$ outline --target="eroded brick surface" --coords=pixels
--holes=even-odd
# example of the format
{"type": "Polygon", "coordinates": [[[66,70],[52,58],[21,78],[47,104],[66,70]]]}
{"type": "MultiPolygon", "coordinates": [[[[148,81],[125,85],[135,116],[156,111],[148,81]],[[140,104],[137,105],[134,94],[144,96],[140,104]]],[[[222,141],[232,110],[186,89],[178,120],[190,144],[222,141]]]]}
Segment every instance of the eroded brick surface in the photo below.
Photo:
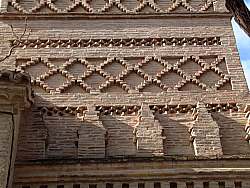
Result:
{"type": "Polygon", "coordinates": [[[13,132],[13,126],[12,115],[3,113],[0,113],[0,126],[1,130],[0,137],[0,187],[6,187],[8,182],[7,181],[10,169],[9,165],[10,165],[11,152],[13,132]]]}

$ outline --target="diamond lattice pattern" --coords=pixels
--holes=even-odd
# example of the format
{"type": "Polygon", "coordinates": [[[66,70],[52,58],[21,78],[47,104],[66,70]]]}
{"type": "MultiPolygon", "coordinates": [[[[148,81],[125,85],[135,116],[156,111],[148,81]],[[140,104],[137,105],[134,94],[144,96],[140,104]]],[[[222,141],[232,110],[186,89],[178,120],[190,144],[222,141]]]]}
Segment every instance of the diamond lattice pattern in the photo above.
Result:
{"type": "Polygon", "coordinates": [[[41,59],[22,61],[21,65],[17,63],[19,68],[28,73],[32,76],[32,82],[35,88],[41,88],[38,93],[42,90],[51,93],[55,92],[64,93],[86,93],[92,90],[94,91],[116,93],[145,92],[150,92],[189,91],[201,91],[222,89],[231,90],[230,76],[227,70],[226,63],[224,58],[215,58],[213,62],[211,62],[211,58],[188,57],[172,57],[166,58],[146,57],[143,59],[125,57],[121,59],[117,58],[95,58],[78,60],[66,59],[49,59],[45,60],[41,59]],[[61,66],[57,66],[59,61],[61,66]]]}

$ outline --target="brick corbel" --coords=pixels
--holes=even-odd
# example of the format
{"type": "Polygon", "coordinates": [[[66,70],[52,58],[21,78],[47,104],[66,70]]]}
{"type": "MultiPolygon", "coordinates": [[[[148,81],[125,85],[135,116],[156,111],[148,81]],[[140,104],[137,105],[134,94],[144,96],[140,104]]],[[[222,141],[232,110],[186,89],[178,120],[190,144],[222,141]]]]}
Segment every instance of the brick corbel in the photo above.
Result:
{"type": "Polygon", "coordinates": [[[30,76],[24,73],[20,73],[13,71],[4,70],[0,70],[0,131],[1,129],[0,138],[0,188],[12,187],[13,172],[16,153],[17,141],[19,129],[20,119],[22,112],[25,108],[29,108],[33,102],[32,95],[30,80],[30,76]]]}
{"type": "Polygon", "coordinates": [[[137,156],[140,157],[164,156],[163,145],[163,140],[166,138],[162,135],[163,133],[163,128],[160,126],[159,121],[154,119],[154,116],[150,109],[148,105],[144,104],[143,103],[139,112],[139,120],[137,125],[136,126],[134,131],[135,135],[135,139],[137,150],[137,156]]]}
{"type": "Polygon", "coordinates": [[[199,102],[197,105],[197,111],[195,115],[195,121],[193,126],[191,130],[191,134],[193,142],[195,154],[196,156],[209,157],[217,156],[221,156],[223,155],[221,142],[219,132],[219,128],[218,124],[214,121],[211,115],[207,110],[204,103],[199,102]]]}

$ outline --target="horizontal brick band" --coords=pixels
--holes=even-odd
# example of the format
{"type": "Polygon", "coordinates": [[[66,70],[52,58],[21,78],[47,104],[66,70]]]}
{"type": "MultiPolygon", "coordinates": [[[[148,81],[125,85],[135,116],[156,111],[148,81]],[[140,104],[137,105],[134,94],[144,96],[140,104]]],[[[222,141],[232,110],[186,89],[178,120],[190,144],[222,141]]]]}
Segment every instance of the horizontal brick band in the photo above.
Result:
{"type": "Polygon", "coordinates": [[[21,48],[74,48],[97,47],[121,47],[128,46],[126,47],[143,46],[148,46],[152,47],[157,46],[184,46],[188,45],[193,46],[202,46],[221,45],[220,37],[203,37],[205,38],[197,37],[193,37],[183,38],[173,37],[171,38],[142,38],[120,39],[61,39],[43,39],[31,40],[33,39],[19,41],[15,40],[11,41],[12,45],[16,45],[21,48]]]}
{"type": "Polygon", "coordinates": [[[9,2],[8,12],[14,12],[16,11],[27,14],[37,13],[41,13],[45,11],[46,13],[50,12],[55,13],[69,13],[74,12],[86,14],[93,13],[101,13],[99,14],[108,13],[119,14],[148,13],[166,13],[179,12],[179,7],[183,8],[186,12],[200,12],[215,11],[209,8],[213,8],[213,1],[205,2],[201,0],[197,1],[192,1],[180,0],[173,2],[169,0],[165,0],[165,2],[157,2],[149,0],[137,1],[136,0],[127,2],[125,1],[120,1],[114,0],[99,2],[97,0],[87,1],[77,1],[73,2],[69,0],[61,4],[53,1],[48,0],[40,1],[40,3],[31,0],[25,2],[25,1],[21,3],[15,0],[9,2]]]}
{"type": "Polygon", "coordinates": [[[219,57],[177,57],[173,56],[171,57],[135,57],[131,59],[114,57],[104,60],[103,58],[91,59],[87,58],[83,59],[69,59],[61,62],[61,66],[57,67],[54,63],[55,60],[36,59],[19,64],[17,59],[17,66],[21,69],[31,74],[33,86],[41,88],[43,91],[61,93],[73,92],[82,93],[94,91],[105,92],[125,93],[136,92],[157,92],[159,93],[163,91],[190,91],[215,90],[219,89],[228,90],[232,90],[230,81],[230,77],[227,73],[226,63],[223,57],[217,58],[219,57]],[[210,77],[214,80],[209,81],[210,77]]]}

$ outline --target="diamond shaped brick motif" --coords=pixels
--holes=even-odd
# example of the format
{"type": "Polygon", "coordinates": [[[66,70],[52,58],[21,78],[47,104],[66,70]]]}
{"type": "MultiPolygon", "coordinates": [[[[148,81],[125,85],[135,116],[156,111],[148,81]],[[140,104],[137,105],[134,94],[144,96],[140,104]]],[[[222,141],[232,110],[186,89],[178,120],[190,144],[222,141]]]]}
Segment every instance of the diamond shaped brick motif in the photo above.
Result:
{"type": "Polygon", "coordinates": [[[138,63],[142,63],[144,60],[144,58],[142,57],[127,57],[123,58],[128,62],[129,65],[134,66],[138,65],[138,63]]]}
{"type": "Polygon", "coordinates": [[[187,82],[189,83],[187,83],[178,90],[180,91],[202,91],[202,89],[200,87],[193,83],[187,82]]]}
{"type": "Polygon", "coordinates": [[[225,59],[224,59],[217,65],[218,69],[219,67],[221,71],[223,71],[224,74],[228,74],[228,70],[227,65],[225,59]]]}
{"type": "Polygon", "coordinates": [[[57,8],[61,10],[62,11],[64,11],[68,8],[73,4],[73,1],[69,0],[54,0],[52,1],[53,3],[56,7],[57,8]]]}
{"type": "Polygon", "coordinates": [[[49,72],[49,68],[45,65],[42,63],[40,62],[34,65],[28,66],[30,67],[25,68],[25,72],[27,72],[31,75],[32,79],[34,79],[48,72],[49,72]]]}
{"type": "Polygon", "coordinates": [[[162,8],[160,9],[166,10],[170,7],[172,6],[175,1],[176,0],[166,0],[168,1],[164,0],[155,0],[155,3],[160,7],[162,8]]]}
{"type": "Polygon", "coordinates": [[[92,87],[91,88],[96,90],[99,89],[99,85],[100,86],[106,82],[105,78],[100,75],[96,73],[95,73],[91,75],[84,80],[88,86],[92,87]]]}
{"type": "Polygon", "coordinates": [[[105,72],[109,73],[110,75],[118,77],[120,73],[121,74],[125,69],[126,68],[122,65],[121,64],[121,63],[117,61],[113,61],[113,62],[106,65],[105,66],[104,68],[103,68],[105,72]]]}
{"type": "Polygon", "coordinates": [[[105,7],[105,6],[108,2],[108,0],[88,0],[87,2],[90,6],[92,8],[95,10],[101,9],[105,7]]]}
{"type": "Polygon", "coordinates": [[[61,58],[49,58],[49,62],[55,66],[57,68],[59,68],[63,66],[63,64],[67,62],[68,60],[69,59],[61,58]]]}
{"type": "Polygon", "coordinates": [[[27,12],[41,13],[44,12],[48,13],[71,12],[85,13],[92,12],[100,13],[104,11],[110,13],[117,13],[123,11],[123,12],[127,10],[130,12],[137,13],[135,12],[142,13],[155,13],[155,11],[172,12],[188,12],[193,11],[197,12],[201,10],[204,11],[214,11],[213,6],[213,1],[199,0],[152,0],[149,4],[145,4],[146,1],[138,0],[121,0],[117,1],[101,0],[89,0],[83,1],[85,6],[90,7],[90,10],[86,10],[79,2],[83,2],[80,0],[21,0],[8,0],[15,5],[8,6],[8,12],[12,12],[16,10],[23,12],[23,8],[27,12]],[[115,1],[117,3],[111,3],[115,1]],[[34,8],[40,6],[40,8],[34,8]],[[44,2],[46,3],[44,7],[44,2]]]}
{"type": "Polygon", "coordinates": [[[107,58],[102,58],[98,57],[100,58],[86,58],[87,61],[89,65],[96,66],[94,67],[101,65],[99,64],[105,63],[103,62],[107,60],[107,58]]]}
{"type": "Polygon", "coordinates": [[[162,59],[166,61],[168,65],[173,65],[177,64],[178,61],[183,58],[183,57],[178,56],[180,57],[176,56],[177,57],[173,56],[175,57],[167,56],[165,57],[161,57],[162,59]]]}
{"type": "Polygon", "coordinates": [[[192,60],[189,60],[186,62],[180,67],[186,74],[193,75],[197,72],[202,70],[202,67],[192,60]]]}
{"type": "Polygon", "coordinates": [[[42,87],[36,86],[32,86],[32,88],[35,94],[36,93],[46,93],[46,92],[42,87]]]}
{"type": "Polygon", "coordinates": [[[206,64],[211,65],[216,62],[217,56],[207,56],[203,57],[200,57],[200,59],[202,59],[206,64]]]}
{"type": "Polygon", "coordinates": [[[33,8],[39,4],[40,3],[36,0],[20,0],[19,3],[19,5],[27,11],[29,11],[33,8]]]}
{"type": "Polygon", "coordinates": [[[147,86],[142,90],[142,92],[146,92],[159,93],[163,91],[161,88],[155,85],[152,84],[147,86]]]}
{"type": "Polygon", "coordinates": [[[221,77],[213,71],[211,70],[209,70],[207,71],[201,75],[199,80],[204,83],[208,86],[211,87],[215,87],[215,84],[218,83],[219,80],[221,80],[221,77]]]}
{"type": "Polygon", "coordinates": [[[151,76],[157,75],[156,74],[161,72],[161,70],[165,69],[163,68],[165,67],[158,62],[153,60],[149,62],[148,63],[143,65],[142,69],[148,74],[151,76]]]}
{"type": "Polygon", "coordinates": [[[218,89],[218,90],[222,90],[226,91],[227,90],[231,91],[232,90],[232,86],[230,82],[228,82],[226,83],[219,88],[218,89]]]}
{"type": "Polygon", "coordinates": [[[110,86],[103,91],[103,92],[110,93],[127,93],[121,86],[117,85],[112,85],[110,86]]]}
{"type": "Polygon", "coordinates": [[[178,84],[182,79],[183,78],[176,73],[174,72],[170,72],[165,74],[161,77],[161,83],[168,87],[169,88],[174,88],[174,86],[178,84]]]}
{"type": "Polygon", "coordinates": [[[135,73],[135,72],[133,72],[129,74],[124,80],[130,87],[134,89],[139,85],[144,82],[144,79],[140,76],[135,73]]]}
{"type": "Polygon", "coordinates": [[[87,69],[86,65],[84,65],[80,63],[76,63],[67,68],[68,71],[75,77],[80,77],[84,75],[84,74],[87,70],[87,69]]]}
{"type": "Polygon", "coordinates": [[[128,0],[121,0],[122,5],[126,8],[130,10],[132,10],[136,8],[140,5],[140,1],[138,0],[132,0],[134,1],[128,0]]]}
{"type": "Polygon", "coordinates": [[[59,73],[58,73],[56,74],[55,74],[49,77],[45,80],[45,82],[49,87],[54,89],[58,88],[64,84],[68,82],[67,78],[63,76],[59,73]]]}
{"type": "Polygon", "coordinates": [[[68,89],[63,92],[65,93],[86,93],[86,92],[82,87],[75,85],[72,86],[68,88],[68,89]]]}

